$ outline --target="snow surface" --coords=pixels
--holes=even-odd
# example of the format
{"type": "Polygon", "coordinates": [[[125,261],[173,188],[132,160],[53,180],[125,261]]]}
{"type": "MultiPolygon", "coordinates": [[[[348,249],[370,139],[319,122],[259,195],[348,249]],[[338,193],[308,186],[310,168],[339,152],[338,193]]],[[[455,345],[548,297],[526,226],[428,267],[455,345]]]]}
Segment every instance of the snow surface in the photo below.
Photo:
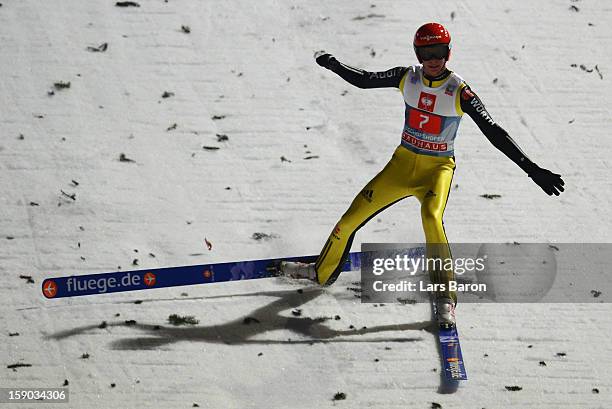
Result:
{"type": "MultiPolygon", "coordinates": [[[[399,142],[404,108],[400,95],[392,90],[358,90],[314,63],[313,52],[323,48],[348,63],[374,71],[416,63],[410,42],[415,28],[427,20],[446,24],[454,38],[451,66],[478,92],[492,114],[536,162],[562,174],[568,189],[560,198],[549,198],[486,141],[469,118],[464,119],[456,145],[458,169],[444,221],[451,242],[610,242],[610,139],[612,6],[606,1],[434,1],[425,3],[392,1],[255,1],[139,0],[141,7],[118,8],[114,1],[5,0],[0,8],[1,95],[0,186],[0,296],[0,360],[4,366],[0,387],[59,387],[68,379],[71,403],[45,406],[79,408],[187,408],[196,403],[202,408],[430,408],[433,401],[445,408],[612,408],[610,304],[459,304],[459,326],[469,380],[452,394],[441,393],[438,351],[429,327],[429,305],[362,305],[349,288],[359,273],[346,274],[331,288],[319,289],[275,279],[55,300],[44,300],[39,287],[44,277],[233,260],[317,253],[337,219],[363,185],[382,168],[399,142]],[[170,314],[193,315],[201,322],[196,326],[174,327],[166,322],[170,314]],[[49,93],[58,81],[70,82],[70,88],[49,93]],[[253,240],[255,231],[272,235],[270,240],[253,240]],[[503,196],[495,201],[479,197],[486,192],[503,196]],[[107,52],[86,51],[107,42],[107,52]],[[32,364],[13,371],[5,366],[17,363],[32,364]],[[333,401],[335,392],[344,392],[347,400],[333,401]],[[257,318],[261,323],[244,324],[245,317],[257,318]],[[507,391],[505,386],[522,386],[522,391],[507,391]],[[118,161],[121,153],[136,162],[118,161]],[[32,275],[34,285],[18,276],[32,275]],[[230,139],[218,143],[217,133],[230,139]],[[205,237],[214,245],[208,252],[205,237]]],[[[356,235],[355,250],[361,242],[420,242],[422,238],[417,201],[405,201],[384,212],[356,235]]]]}

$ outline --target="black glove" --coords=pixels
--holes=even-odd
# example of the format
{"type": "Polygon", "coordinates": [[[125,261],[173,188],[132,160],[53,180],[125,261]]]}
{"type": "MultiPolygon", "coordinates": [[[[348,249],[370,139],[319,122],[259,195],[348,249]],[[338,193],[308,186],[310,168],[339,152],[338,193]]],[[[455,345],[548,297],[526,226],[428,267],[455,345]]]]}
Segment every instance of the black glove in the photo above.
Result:
{"type": "Polygon", "coordinates": [[[337,60],[330,54],[323,51],[319,51],[314,54],[317,64],[325,68],[330,69],[337,60]]]}
{"type": "Polygon", "coordinates": [[[529,172],[528,176],[537,184],[549,195],[553,195],[559,196],[564,190],[564,182],[559,174],[556,174],[546,169],[535,167],[537,168],[529,172]]]}

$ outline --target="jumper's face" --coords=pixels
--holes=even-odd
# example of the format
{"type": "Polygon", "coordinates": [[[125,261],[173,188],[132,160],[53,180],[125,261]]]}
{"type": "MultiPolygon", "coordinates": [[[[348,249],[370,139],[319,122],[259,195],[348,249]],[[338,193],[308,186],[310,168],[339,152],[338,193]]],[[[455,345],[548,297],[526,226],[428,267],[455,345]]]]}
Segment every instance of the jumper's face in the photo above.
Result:
{"type": "Polygon", "coordinates": [[[426,75],[430,77],[435,77],[443,73],[446,67],[446,61],[443,57],[442,59],[434,59],[423,61],[423,68],[426,75]]]}
{"type": "Polygon", "coordinates": [[[437,76],[444,72],[446,63],[449,57],[450,53],[449,45],[445,44],[434,44],[436,45],[425,46],[416,48],[415,50],[422,64],[426,75],[433,77],[437,76]]]}

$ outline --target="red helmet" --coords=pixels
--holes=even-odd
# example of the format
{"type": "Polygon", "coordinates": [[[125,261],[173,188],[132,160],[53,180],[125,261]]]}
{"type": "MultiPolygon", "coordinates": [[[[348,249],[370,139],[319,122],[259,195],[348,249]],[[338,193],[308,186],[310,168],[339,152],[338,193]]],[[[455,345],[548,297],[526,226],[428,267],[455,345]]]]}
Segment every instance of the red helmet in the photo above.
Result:
{"type": "Polygon", "coordinates": [[[450,34],[444,26],[438,23],[427,23],[418,28],[415,34],[413,44],[415,51],[420,62],[422,62],[418,54],[417,48],[420,47],[442,44],[447,45],[449,50],[447,60],[450,58],[451,38],[450,34]]]}

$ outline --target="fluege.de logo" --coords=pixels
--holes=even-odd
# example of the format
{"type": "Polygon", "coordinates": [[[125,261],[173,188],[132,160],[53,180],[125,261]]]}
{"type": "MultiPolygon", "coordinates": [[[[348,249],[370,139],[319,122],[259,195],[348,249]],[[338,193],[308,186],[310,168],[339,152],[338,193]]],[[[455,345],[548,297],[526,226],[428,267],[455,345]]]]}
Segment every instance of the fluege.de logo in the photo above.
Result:
{"type": "MultiPolygon", "coordinates": [[[[152,287],[156,284],[157,279],[155,274],[151,272],[144,273],[127,272],[122,276],[100,277],[94,278],[73,276],[66,279],[64,285],[66,293],[75,295],[80,293],[91,294],[117,291],[120,287],[123,291],[129,289],[130,287],[139,288],[143,286],[152,287]]],[[[49,280],[47,280],[55,285],[55,291],[54,296],[58,293],[57,284],[49,280]]],[[[45,287],[43,290],[48,298],[52,298],[45,287]]]]}
{"type": "Polygon", "coordinates": [[[45,280],[43,283],[43,294],[48,298],[52,298],[56,296],[57,294],[57,284],[52,280],[45,280]]]}

